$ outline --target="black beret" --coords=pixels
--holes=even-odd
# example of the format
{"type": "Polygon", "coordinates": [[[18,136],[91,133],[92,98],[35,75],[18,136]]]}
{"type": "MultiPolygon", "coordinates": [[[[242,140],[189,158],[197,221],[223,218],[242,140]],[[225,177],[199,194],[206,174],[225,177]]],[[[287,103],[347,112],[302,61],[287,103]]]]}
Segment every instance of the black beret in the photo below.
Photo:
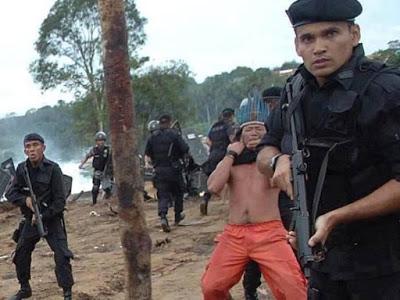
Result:
{"type": "Polygon", "coordinates": [[[282,88],[280,87],[271,87],[269,88],[264,90],[262,94],[262,98],[265,100],[267,100],[269,98],[280,98],[282,92],[282,88]]]}
{"type": "Polygon", "coordinates": [[[29,141],[39,141],[44,144],[44,140],[42,136],[36,133],[31,133],[27,134],[24,138],[24,144],[29,141]]]}
{"type": "Polygon", "coordinates": [[[311,23],[329,21],[352,21],[362,13],[362,5],[356,0],[298,0],[291,4],[291,5],[286,12],[293,26],[296,27],[311,23]]]}
{"type": "Polygon", "coordinates": [[[173,119],[172,118],[169,114],[164,114],[160,116],[159,121],[160,123],[164,123],[169,122],[173,119]]]}

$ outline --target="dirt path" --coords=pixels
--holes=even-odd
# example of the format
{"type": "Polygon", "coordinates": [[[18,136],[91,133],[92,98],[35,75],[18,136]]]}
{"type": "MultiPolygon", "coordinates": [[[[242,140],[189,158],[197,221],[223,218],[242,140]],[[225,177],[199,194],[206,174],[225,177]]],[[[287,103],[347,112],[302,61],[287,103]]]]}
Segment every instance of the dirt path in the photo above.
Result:
{"type": "MultiPolygon", "coordinates": [[[[200,217],[198,206],[198,198],[185,201],[186,220],[182,223],[187,226],[172,227],[172,231],[167,234],[161,231],[156,211],[157,205],[155,201],[146,202],[145,208],[148,225],[153,243],[152,258],[152,271],[153,299],[158,300],[201,300],[200,279],[213,248],[215,235],[221,231],[225,222],[226,208],[226,203],[221,200],[213,201],[210,205],[210,216],[200,217]]],[[[106,203],[101,202],[94,208],[90,206],[89,197],[81,197],[78,201],[67,205],[66,221],[70,246],[76,257],[73,263],[73,271],[76,283],[74,287],[74,299],[83,300],[124,299],[124,266],[118,231],[118,218],[109,209],[106,203]]],[[[9,239],[18,222],[19,216],[18,210],[0,213],[0,300],[4,299],[17,290],[18,286],[15,274],[14,266],[9,256],[15,248],[15,243],[9,239]]],[[[60,299],[61,292],[57,285],[53,269],[54,264],[51,252],[45,241],[39,242],[33,255],[32,272],[32,286],[35,294],[31,299],[39,300],[46,299],[60,299]]],[[[240,283],[231,291],[235,299],[244,299],[240,283]]],[[[169,217],[172,223],[173,213],[171,209],[169,217]]]]}

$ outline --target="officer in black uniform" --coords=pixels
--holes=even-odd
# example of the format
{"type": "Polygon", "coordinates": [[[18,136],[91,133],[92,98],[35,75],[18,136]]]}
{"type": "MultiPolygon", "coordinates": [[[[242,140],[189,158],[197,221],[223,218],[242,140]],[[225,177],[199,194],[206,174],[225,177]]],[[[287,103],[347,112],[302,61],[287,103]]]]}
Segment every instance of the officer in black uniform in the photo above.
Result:
{"type": "Polygon", "coordinates": [[[183,204],[184,184],[182,170],[183,172],[183,161],[189,151],[189,147],[176,130],[171,128],[171,116],[167,114],[160,116],[159,123],[160,129],[154,131],[146,143],[145,155],[150,158],[155,171],[154,183],[157,190],[158,204],[158,213],[161,219],[161,225],[164,232],[169,232],[170,228],[167,217],[169,203],[174,202],[175,220],[175,226],[184,219],[183,208],[183,204]]]}
{"type": "MultiPolygon", "coordinates": [[[[235,132],[234,115],[234,110],[231,108],[226,108],[221,112],[221,116],[219,120],[211,126],[208,134],[207,141],[208,146],[210,147],[208,160],[202,165],[202,169],[204,173],[208,176],[213,172],[218,164],[224,157],[226,153],[227,146],[231,143],[234,137],[235,132]]],[[[208,203],[211,197],[211,193],[206,191],[200,205],[200,211],[202,215],[207,215],[208,209],[208,203]]]]}
{"type": "Polygon", "coordinates": [[[263,149],[258,156],[258,166],[261,171],[272,178],[272,184],[293,197],[290,166],[291,142],[289,119],[293,112],[300,149],[304,150],[307,167],[307,199],[313,227],[309,245],[313,247],[321,243],[325,248],[325,259],[312,265],[309,286],[310,299],[400,299],[400,238],[399,221],[400,199],[400,70],[390,68],[366,58],[360,41],[360,28],[353,21],[363,10],[358,0],[300,0],[293,3],[287,12],[296,34],[296,50],[304,62],[291,79],[293,102],[288,103],[288,91],[285,89],[274,123],[262,142],[263,149]]]}
{"type": "Polygon", "coordinates": [[[267,128],[271,127],[273,120],[273,113],[278,106],[282,92],[282,87],[276,86],[265,89],[262,93],[262,97],[265,102],[267,105],[269,113],[266,123],[267,128]]]}
{"type": "Polygon", "coordinates": [[[33,133],[25,136],[24,141],[24,151],[28,159],[18,165],[15,178],[12,186],[6,195],[8,201],[20,207],[21,211],[25,218],[24,223],[20,227],[21,231],[16,235],[17,245],[13,261],[16,266],[17,277],[21,287],[19,291],[11,299],[16,300],[28,298],[33,294],[29,282],[31,276],[30,272],[31,268],[31,256],[36,244],[40,239],[33,213],[32,198],[31,198],[26,178],[25,167],[27,168],[34,192],[39,203],[39,208],[42,218],[44,227],[47,232],[45,238],[48,244],[54,253],[55,267],[55,271],[58,284],[64,290],[64,299],[68,300],[72,299],[71,289],[74,282],[70,260],[74,256],[68,247],[67,238],[63,220],[63,213],[65,206],[65,195],[61,169],[56,163],[49,160],[44,157],[44,153],[45,147],[44,140],[39,134],[33,133]]]}
{"type": "Polygon", "coordinates": [[[92,198],[92,202],[94,206],[97,202],[97,199],[100,188],[100,184],[105,192],[106,199],[110,197],[112,192],[112,165],[111,150],[109,146],[105,144],[107,137],[105,133],[100,131],[95,134],[95,141],[96,145],[90,149],[89,153],[87,153],[85,157],[79,166],[80,170],[89,158],[93,157],[92,166],[94,169],[93,177],[92,198]]]}

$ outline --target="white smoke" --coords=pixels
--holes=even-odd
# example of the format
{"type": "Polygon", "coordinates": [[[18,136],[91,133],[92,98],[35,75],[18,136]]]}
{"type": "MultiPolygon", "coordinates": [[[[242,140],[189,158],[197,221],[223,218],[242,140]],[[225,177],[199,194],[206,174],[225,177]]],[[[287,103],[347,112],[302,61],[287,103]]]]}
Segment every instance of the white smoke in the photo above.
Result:
{"type": "Polygon", "coordinates": [[[81,171],[78,167],[80,163],[79,161],[70,161],[68,162],[59,162],[59,164],[62,170],[63,174],[70,176],[73,178],[72,185],[72,193],[78,193],[82,191],[90,191],[92,188],[91,167],[88,166],[86,169],[82,170],[81,171]]]}

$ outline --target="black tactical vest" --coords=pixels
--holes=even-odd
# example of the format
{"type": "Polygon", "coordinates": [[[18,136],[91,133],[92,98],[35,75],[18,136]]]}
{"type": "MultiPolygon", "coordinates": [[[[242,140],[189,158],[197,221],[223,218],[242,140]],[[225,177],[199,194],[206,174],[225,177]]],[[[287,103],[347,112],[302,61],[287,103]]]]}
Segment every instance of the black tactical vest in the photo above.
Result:
{"type": "Polygon", "coordinates": [[[94,153],[92,165],[95,170],[104,171],[105,168],[108,160],[109,160],[110,150],[109,146],[106,146],[106,145],[102,147],[97,147],[97,146],[93,148],[93,155],[94,153]]]}
{"type": "Polygon", "coordinates": [[[210,156],[214,156],[219,154],[223,156],[225,155],[226,149],[230,143],[229,134],[229,133],[231,126],[230,124],[224,121],[220,121],[216,123],[211,127],[211,128],[208,136],[212,143],[210,149],[210,156]]]}
{"type": "Polygon", "coordinates": [[[177,135],[176,131],[172,129],[161,129],[152,135],[151,139],[152,149],[153,155],[152,160],[155,167],[170,167],[175,166],[175,163],[184,155],[180,151],[178,145],[176,145],[177,135]]]}
{"type": "MultiPolygon", "coordinates": [[[[368,132],[363,132],[360,115],[361,100],[371,82],[381,73],[393,71],[382,64],[366,61],[354,70],[354,78],[352,86],[347,90],[340,86],[334,89],[327,100],[329,104],[318,126],[311,136],[306,130],[303,113],[301,106],[302,97],[307,93],[307,87],[299,73],[292,78],[293,88],[293,102],[289,105],[283,101],[283,121],[285,134],[283,138],[281,147],[283,153],[291,153],[290,116],[294,112],[296,121],[296,127],[300,149],[304,149],[307,154],[305,160],[308,166],[307,198],[310,215],[315,217],[353,202],[369,194],[391,179],[390,168],[374,154],[368,146],[368,132]]],[[[387,237],[381,234],[387,232],[393,235],[393,230],[399,231],[399,215],[390,215],[371,220],[356,222],[346,225],[338,225],[331,234],[327,242],[328,248],[337,245],[351,245],[367,242],[371,235],[381,235],[383,240],[387,237]]]]}

